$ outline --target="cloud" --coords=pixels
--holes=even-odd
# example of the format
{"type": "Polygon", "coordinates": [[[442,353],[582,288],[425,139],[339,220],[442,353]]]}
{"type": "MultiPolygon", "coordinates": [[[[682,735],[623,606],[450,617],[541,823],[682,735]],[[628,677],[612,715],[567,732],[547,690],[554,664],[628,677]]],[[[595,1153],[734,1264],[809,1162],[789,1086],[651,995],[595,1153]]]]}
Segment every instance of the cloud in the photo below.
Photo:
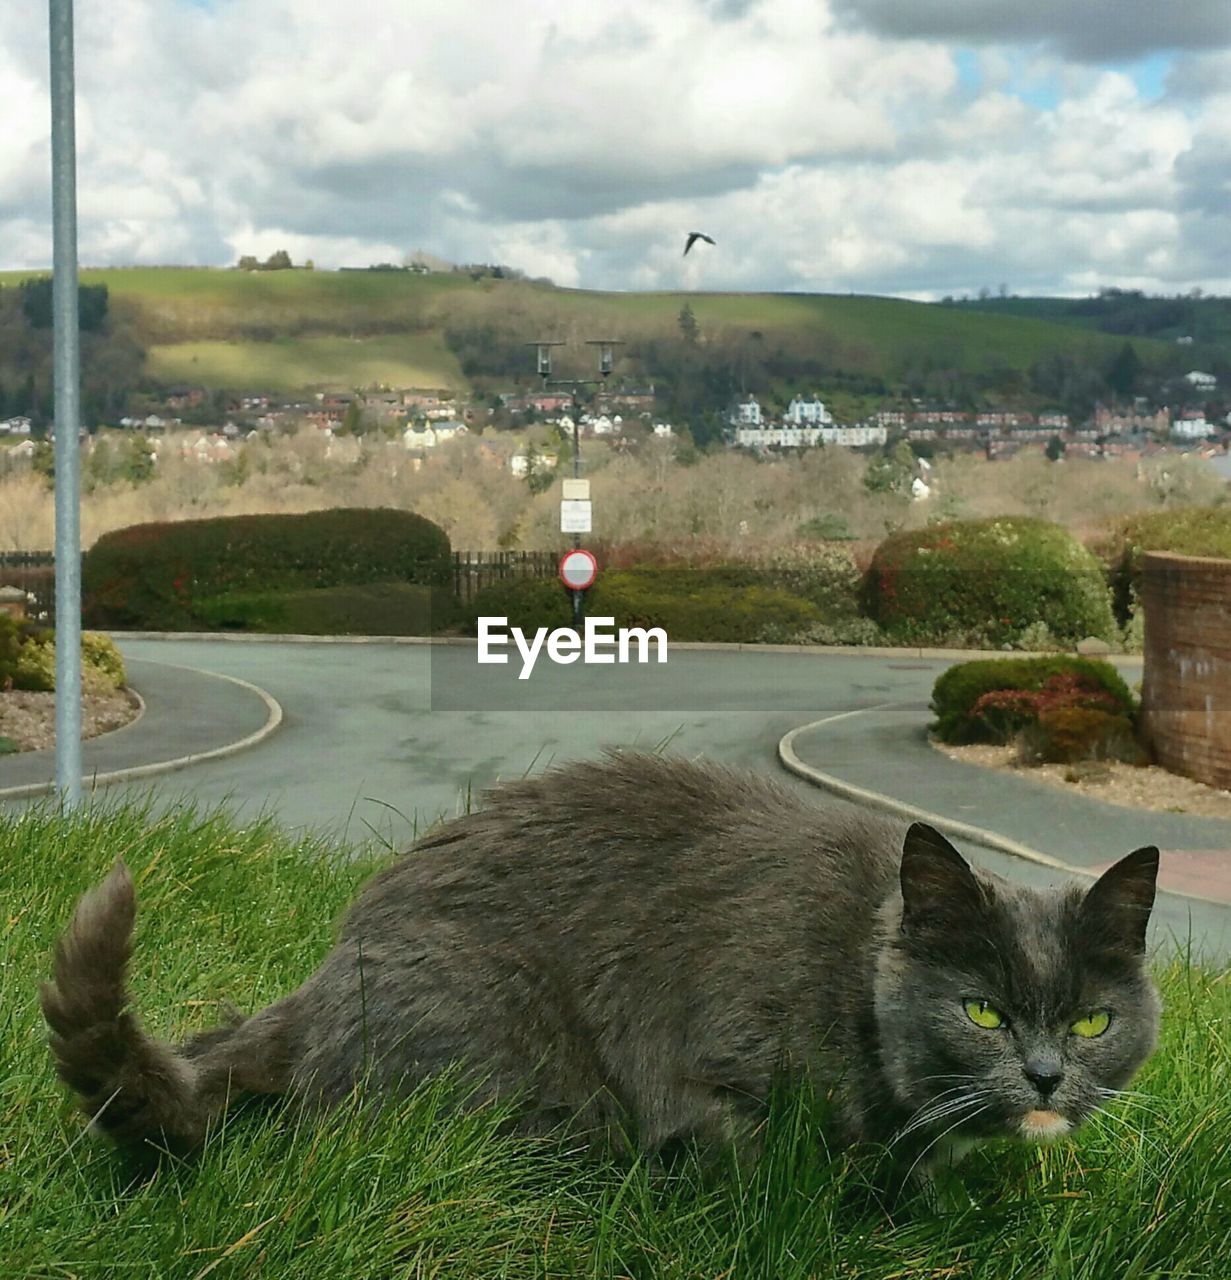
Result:
{"type": "Polygon", "coordinates": [[[1166,5],[1155,0],[1098,0],[1081,4],[1068,0],[940,0],[834,0],[834,9],[848,25],[893,38],[956,41],[971,44],[1045,44],[1066,57],[1085,62],[1114,62],[1170,50],[1203,50],[1231,46],[1231,7],[1223,0],[1187,0],[1166,5]]]}
{"type": "MultiPolygon", "coordinates": [[[[621,0],[606,6],[561,5],[555,0],[371,0],[361,8],[342,1],[77,0],[80,249],[83,263],[224,263],[281,247],[322,267],[398,259],[419,245],[450,261],[501,261],[567,285],[601,288],[834,289],[938,296],[1008,281],[1014,289],[1082,291],[1092,280],[1170,290],[1225,277],[1227,143],[1216,53],[1191,54],[1186,96],[1169,84],[1160,102],[1146,101],[1129,76],[1073,63],[1079,24],[1049,0],[1016,14],[1022,48],[986,47],[973,85],[937,25],[960,11],[937,0],[861,5],[862,27],[850,22],[850,0],[832,0],[838,23],[823,0],[621,0]],[[682,232],[697,225],[717,237],[713,251],[681,263],[682,232]],[[1054,100],[1020,95],[1022,81],[1054,85],[1054,100]]],[[[50,258],[45,30],[9,5],[0,10],[0,78],[6,86],[6,125],[0,135],[0,267],[44,266],[50,258]]],[[[960,31],[962,42],[997,39],[1011,7],[987,0],[960,31]]],[[[1172,15],[1180,42],[1189,17],[1172,15]]]]}

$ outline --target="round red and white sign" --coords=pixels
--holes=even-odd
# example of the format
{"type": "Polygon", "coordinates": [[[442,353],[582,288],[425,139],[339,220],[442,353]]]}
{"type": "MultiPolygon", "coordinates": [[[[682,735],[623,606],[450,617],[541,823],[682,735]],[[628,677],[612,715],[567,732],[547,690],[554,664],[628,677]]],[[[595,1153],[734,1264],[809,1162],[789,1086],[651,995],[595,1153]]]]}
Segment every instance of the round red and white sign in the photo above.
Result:
{"type": "Polygon", "coordinates": [[[598,566],[593,554],[585,550],[576,549],[565,553],[561,558],[559,565],[559,577],[566,587],[572,590],[583,590],[591,586],[597,576],[598,566]]]}

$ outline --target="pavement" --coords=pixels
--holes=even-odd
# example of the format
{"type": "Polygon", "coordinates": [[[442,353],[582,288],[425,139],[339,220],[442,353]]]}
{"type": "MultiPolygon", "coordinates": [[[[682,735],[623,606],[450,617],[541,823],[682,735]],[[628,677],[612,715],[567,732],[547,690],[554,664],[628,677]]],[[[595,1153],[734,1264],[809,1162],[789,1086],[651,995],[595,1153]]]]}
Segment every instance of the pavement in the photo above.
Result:
{"type": "MultiPolygon", "coordinates": [[[[815,796],[817,786],[900,812],[920,810],[948,824],[971,859],[1009,877],[1039,885],[1093,873],[1142,843],[1163,849],[1154,941],[1192,941],[1195,953],[1220,962],[1231,959],[1231,822],[1119,808],[1031,780],[953,761],[926,742],[927,699],[936,676],[962,654],[701,649],[673,646],[668,667],[555,667],[521,683],[515,667],[478,667],[473,646],[150,638],[115,636],[147,709],[137,723],[84,745],[85,772],[98,780],[120,774],[100,797],[151,796],[157,805],[224,804],[241,820],[269,812],[290,829],[313,829],[345,843],[377,841],[400,847],[436,818],[461,811],[487,784],[568,759],[594,756],[605,745],[659,746],[768,772],[815,796]],[[777,763],[780,755],[800,766],[790,775],[777,763]]],[[[13,809],[47,800],[11,791],[49,782],[55,774],[50,752],[0,758],[0,804],[13,809]]],[[[1125,674],[1135,683],[1141,668],[1129,661],[1125,674]]]]}

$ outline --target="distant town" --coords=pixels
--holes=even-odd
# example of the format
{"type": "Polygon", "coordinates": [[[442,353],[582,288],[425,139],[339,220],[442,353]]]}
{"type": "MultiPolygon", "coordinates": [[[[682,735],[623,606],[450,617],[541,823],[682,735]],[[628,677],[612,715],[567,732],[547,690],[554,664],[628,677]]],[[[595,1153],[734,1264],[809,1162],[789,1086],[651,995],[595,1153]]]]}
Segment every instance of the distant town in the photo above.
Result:
{"type": "MultiPolygon", "coordinates": [[[[558,442],[568,440],[576,423],[579,437],[618,451],[638,448],[645,439],[672,440],[687,434],[656,416],[654,386],[634,386],[602,394],[580,409],[570,395],[553,391],[491,393],[475,398],[437,390],[379,388],[366,391],[317,392],[305,399],[260,392],[220,395],[200,386],[173,385],[142,415],[120,417],[112,430],[146,438],[154,462],[169,447],[185,458],[207,464],[235,460],[242,444],[263,432],[314,429],[328,442],[330,455],[346,460],[366,433],[397,441],[415,458],[464,436],[481,437],[480,452],[518,477],[554,470],[558,454],[527,439],[526,427],[546,427],[558,442]]],[[[887,402],[860,422],[838,422],[819,393],[798,394],[776,415],[752,393],[733,400],[722,419],[726,447],[772,457],[826,446],[876,452],[905,440],[918,456],[973,450],[994,461],[1035,449],[1054,458],[1137,458],[1167,453],[1196,454],[1213,462],[1231,479],[1231,417],[1215,376],[1194,369],[1169,387],[1174,403],[1160,405],[1140,396],[1127,405],[1098,405],[1087,420],[1076,422],[1059,410],[1031,412],[1007,407],[971,411],[915,400],[887,402]]],[[[10,466],[35,457],[40,441],[29,417],[20,414],[0,422],[0,458],[10,466]]],[[[82,436],[86,450],[109,433],[82,436]]]]}

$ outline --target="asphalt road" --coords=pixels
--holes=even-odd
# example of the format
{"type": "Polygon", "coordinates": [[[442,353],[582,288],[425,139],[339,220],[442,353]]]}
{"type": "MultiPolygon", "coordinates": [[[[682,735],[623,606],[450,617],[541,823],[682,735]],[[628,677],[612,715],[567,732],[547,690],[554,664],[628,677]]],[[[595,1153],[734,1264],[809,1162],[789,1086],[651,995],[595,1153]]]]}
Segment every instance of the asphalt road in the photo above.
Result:
{"type": "MultiPolygon", "coordinates": [[[[289,829],[313,829],[352,846],[375,840],[400,848],[438,818],[460,812],[493,782],[568,760],[595,756],[606,746],[658,746],[758,770],[816,798],[816,788],[780,770],[775,753],[781,735],[806,722],[862,708],[915,703],[914,718],[923,717],[934,679],[949,663],[937,658],[753,651],[673,651],[666,666],[586,668],[539,665],[528,681],[517,680],[519,664],[479,667],[473,646],[118,639],[135,686],[147,693],[150,709],[142,724],[98,744],[94,767],[107,769],[110,757],[169,758],[208,746],[233,717],[240,738],[264,717],[256,695],[183,668],[237,677],[267,690],[281,704],[285,718],[277,733],[249,751],[156,778],[109,786],[101,794],[107,803],[126,794],[153,794],[156,804],[227,805],[241,821],[268,811],[289,829]]],[[[896,712],[844,722],[843,735],[860,734],[838,750],[852,781],[963,819],[964,797],[948,788],[949,770],[921,778],[911,771],[908,751],[918,752],[918,731],[886,732],[896,712]]],[[[1198,951],[1220,961],[1231,955],[1231,908],[1165,894],[1155,911],[1155,936],[1193,937],[1198,951]]],[[[1009,805],[1016,839],[1071,861],[1100,862],[1152,839],[1148,814],[1132,832],[1109,829],[1087,860],[1052,846],[1052,806],[1025,804],[1014,794],[1009,805]]],[[[1031,883],[1055,883],[1055,873],[994,851],[964,844],[969,856],[1000,873],[1031,883]]],[[[991,785],[980,821],[997,831],[995,795],[1012,784],[991,785]]]]}

